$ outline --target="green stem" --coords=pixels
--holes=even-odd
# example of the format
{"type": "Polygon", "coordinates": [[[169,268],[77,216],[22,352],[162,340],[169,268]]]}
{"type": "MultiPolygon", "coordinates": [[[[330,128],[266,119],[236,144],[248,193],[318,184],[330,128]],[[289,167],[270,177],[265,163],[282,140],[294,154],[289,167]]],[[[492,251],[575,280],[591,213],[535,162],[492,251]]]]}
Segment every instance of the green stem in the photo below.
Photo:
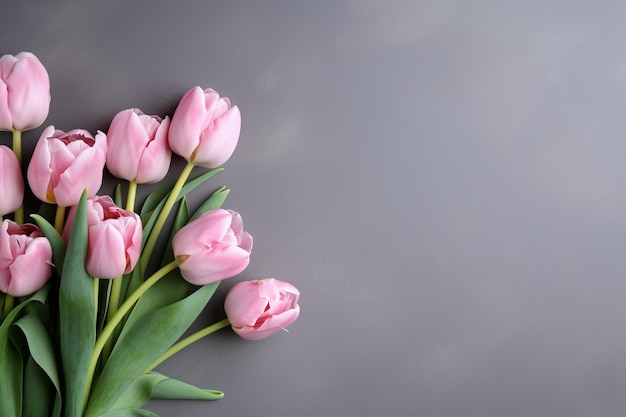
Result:
{"type": "Polygon", "coordinates": [[[91,389],[91,385],[93,381],[94,374],[97,363],[104,346],[116,327],[130,310],[141,296],[153,285],[170,272],[178,267],[178,262],[174,260],[161,268],[141,284],[120,307],[115,314],[103,329],[101,333],[96,340],[88,370],[85,388],[85,399],[83,403],[87,405],[88,396],[91,389]]]}
{"type": "Polygon", "coordinates": [[[8,294],[5,294],[4,305],[3,314],[4,312],[4,314],[5,319],[12,310],[14,306],[14,297],[8,294]]]}
{"type": "Polygon", "coordinates": [[[134,207],[136,198],[137,186],[137,182],[133,181],[129,181],[128,191],[127,198],[126,206],[126,210],[133,211],[134,211],[134,207]]]}
{"type": "MultiPolygon", "coordinates": [[[[12,145],[13,151],[16,156],[18,163],[21,168],[22,164],[22,150],[21,131],[17,130],[13,130],[13,143],[12,145]]],[[[14,214],[14,218],[16,223],[21,224],[24,222],[24,209],[23,204],[16,210],[14,214]]]]}
{"type": "Polygon", "coordinates": [[[55,229],[60,235],[61,233],[62,235],[65,218],[65,212],[66,208],[65,207],[57,206],[56,210],[55,221],[55,229]]]}
{"type": "MultiPolygon", "coordinates": [[[[106,319],[106,323],[110,322],[118,311],[119,302],[121,293],[123,276],[121,276],[113,280],[111,288],[111,292],[108,306],[106,319]]],[[[103,357],[107,359],[112,350],[114,338],[109,338],[105,344],[104,348],[103,357]]]]}
{"type": "Polygon", "coordinates": [[[147,268],[150,257],[160,233],[166,221],[169,214],[177,199],[179,194],[182,189],[194,166],[192,162],[188,162],[171,191],[162,209],[146,242],[140,261],[140,265],[143,272],[147,268]]]}
{"type": "Polygon", "coordinates": [[[95,310],[96,316],[98,312],[98,308],[99,288],[99,278],[97,277],[93,277],[93,284],[94,300],[95,310]]]}
{"type": "Polygon", "coordinates": [[[178,352],[199,340],[221,329],[230,325],[229,319],[224,319],[198,331],[176,343],[171,347],[160,357],[144,371],[144,374],[149,372],[164,361],[178,352]]]}

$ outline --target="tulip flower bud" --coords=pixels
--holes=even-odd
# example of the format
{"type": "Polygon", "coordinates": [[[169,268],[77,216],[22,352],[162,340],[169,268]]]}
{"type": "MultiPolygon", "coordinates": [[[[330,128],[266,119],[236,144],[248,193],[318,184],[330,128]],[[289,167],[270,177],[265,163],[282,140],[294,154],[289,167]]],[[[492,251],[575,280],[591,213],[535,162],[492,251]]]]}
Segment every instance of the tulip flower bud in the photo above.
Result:
{"type": "Polygon", "coordinates": [[[48,115],[50,102],[50,87],[49,78],[46,70],[36,56],[28,52],[22,52],[15,56],[5,55],[0,58],[0,130],[9,131],[15,130],[22,131],[33,129],[41,125],[48,115]]]}
{"type": "Polygon", "coordinates": [[[204,285],[234,276],[240,273],[247,267],[252,246],[252,238],[247,232],[243,231],[243,223],[240,215],[234,211],[218,209],[204,213],[179,230],[173,239],[172,244],[174,254],[179,263],[179,267],[182,275],[187,281],[195,285],[204,285]]]}
{"type": "Polygon", "coordinates": [[[108,147],[106,161],[106,166],[113,175],[139,184],[160,182],[166,175],[171,161],[171,151],[168,144],[168,132],[170,120],[167,116],[163,119],[157,116],[146,115],[138,109],[134,108],[121,111],[113,119],[107,133],[107,139],[108,147]]]}
{"type": "MultiPolygon", "coordinates": [[[[86,261],[86,269],[89,274],[98,278],[113,279],[132,271],[139,258],[142,239],[142,226],[140,217],[134,212],[117,207],[109,196],[93,196],[87,199],[86,206],[88,234],[88,245],[86,261]]],[[[66,242],[68,241],[76,209],[74,205],[70,210],[63,232],[63,237],[66,242]]]]}
{"type": "Polygon", "coordinates": [[[72,130],[66,133],[60,130],[55,130],[54,126],[50,126],[45,129],[35,147],[27,172],[28,182],[33,193],[42,201],[65,207],[76,205],[80,199],[83,190],[87,189],[88,196],[94,196],[102,184],[107,147],[106,135],[99,131],[95,137],[85,130],[79,129],[72,130]]]}
{"type": "Polygon", "coordinates": [[[284,329],[295,321],[299,314],[300,308],[298,304],[300,293],[293,285],[271,278],[262,280],[241,282],[232,287],[226,297],[224,306],[225,311],[234,331],[243,338],[249,340],[257,340],[265,338],[280,330],[284,329]]]}
{"type": "Polygon", "coordinates": [[[202,90],[201,87],[194,87],[183,96],[172,118],[169,134],[169,145],[173,151],[195,165],[210,168],[215,168],[224,164],[231,156],[235,149],[239,138],[241,126],[241,115],[237,106],[231,106],[229,99],[224,97],[220,97],[218,93],[211,89],[202,90]]]}
{"type": "Polygon", "coordinates": [[[33,293],[40,289],[47,281],[51,275],[52,251],[51,244],[43,235],[39,228],[32,224],[25,224],[19,225],[11,220],[4,220],[0,225],[0,291],[15,297],[25,296],[33,293]]]}
{"type": "Polygon", "coordinates": [[[0,217],[10,213],[15,212],[22,204],[24,193],[24,184],[20,165],[14,152],[6,146],[2,145],[0,149],[0,217]]]}

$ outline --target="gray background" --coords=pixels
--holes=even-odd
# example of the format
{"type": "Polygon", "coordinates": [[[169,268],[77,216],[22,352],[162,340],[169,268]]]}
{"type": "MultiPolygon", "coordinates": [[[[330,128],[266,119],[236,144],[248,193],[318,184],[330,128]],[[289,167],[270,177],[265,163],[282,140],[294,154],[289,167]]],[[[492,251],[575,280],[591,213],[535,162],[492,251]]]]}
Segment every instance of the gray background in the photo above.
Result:
{"type": "MultiPolygon", "coordinates": [[[[0,29],[0,53],[35,52],[48,69],[52,84],[52,108],[46,123],[64,129],[106,130],[115,112],[133,106],[152,114],[171,114],[181,96],[192,86],[212,87],[241,107],[244,125],[238,149],[221,173],[202,192],[226,185],[233,190],[225,206],[241,212],[255,243],[251,265],[243,275],[224,284],[202,320],[221,319],[224,292],[236,281],[271,276],[291,282],[302,290],[302,315],[289,331],[257,343],[245,342],[226,330],[192,346],[159,368],[170,376],[227,392],[217,403],[152,401],[147,407],[162,416],[298,416],[569,417],[626,415],[626,282],[625,278],[626,224],[626,4],[619,1],[464,1],[176,2],[162,1],[55,2],[31,1],[3,5],[0,29]]],[[[25,135],[31,149],[43,127],[25,135]]]]}

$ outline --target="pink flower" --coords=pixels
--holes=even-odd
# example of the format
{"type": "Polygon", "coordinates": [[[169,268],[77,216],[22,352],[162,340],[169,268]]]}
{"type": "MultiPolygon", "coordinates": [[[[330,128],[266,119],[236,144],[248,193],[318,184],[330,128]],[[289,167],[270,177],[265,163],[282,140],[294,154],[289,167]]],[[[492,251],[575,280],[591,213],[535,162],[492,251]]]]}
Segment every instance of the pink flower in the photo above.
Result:
{"type": "Polygon", "coordinates": [[[219,94],[211,89],[202,90],[201,87],[194,87],[183,96],[172,118],[169,135],[169,144],[173,151],[195,165],[210,168],[215,168],[224,164],[232,155],[238,142],[241,125],[241,115],[237,106],[231,106],[229,99],[224,97],[220,98],[219,94]]]}
{"type": "Polygon", "coordinates": [[[174,255],[178,261],[182,276],[189,282],[195,285],[203,285],[231,277],[240,273],[247,267],[252,246],[252,238],[247,232],[243,231],[243,223],[240,215],[232,210],[217,209],[203,214],[179,230],[172,241],[174,255]]]}
{"type": "MultiPolygon", "coordinates": [[[[134,212],[117,207],[109,196],[94,196],[87,199],[86,207],[87,213],[88,239],[88,246],[86,262],[86,269],[89,274],[98,278],[113,279],[132,271],[139,259],[142,240],[142,226],[140,217],[134,212]]],[[[76,206],[72,206],[63,233],[64,241],[68,241],[76,210],[76,206]]]]}
{"type": "Polygon", "coordinates": [[[5,55],[0,58],[0,130],[10,131],[15,130],[22,131],[32,129],[41,125],[48,115],[50,102],[50,87],[49,78],[46,70],[36,56],[29,52],[22,52],[15,56],[5,55]]]}
{"type": "Polygon", "coordinates": [[[300,308],[298,304],[300,293],[293,285],[271,278],[262,280],[241,282],[232,287],[225,300],[224,308],[233,330],[243,338],[250,340],[257,340],[265,338],[280,330],[284,329],[295,321],[299,314],[300,308]]]}
{"type": "Polygon", "coordinates": [[[25,224],[19,225],[11,220],[4,220],[0,226],[0,291],[15,297],[19,297],[31,294],[42,288],[51,275],[52,248],[48,240],[43,235],[38,227],[32,224],[25,224]]]}
{"type": "Polygon", "coordinates": [[[14,152],[6,146],[2,145],[0,149],[0,217],[10,213],[15,212],[22,204],[24,192],[24,184],[20,165],[14,152]]]}
{"type": "Polygon", "coordinates": [[[66,133],[60,130],[55,130],[54,126],[50,126],[45,129],[35,147],[27,172],[28,182],[33,192],[40,200],[50,203],[55,203],[63,207],[69,207],[77,204],[84,189],[87,189],[88,196],[95,195],[102,183],[107,148],[106,135],[100,131],[94,138],[87,130],[78,129],[72,130],[66,133]]]}
{"type": "Polygon", "coordinates": [[[138,109],[134,108],[121,111],[113,119],[107,133],[108,151],[107,149],[106,165],[110,172],[117,177],[136,182],[140,184],[145,183],[157,183],[165,177],[169,169],[171,158],[171,151],[168,144],[168,132],[170,120],[167,116],[163,119],[157,116],[146,115],[138,109]]]}

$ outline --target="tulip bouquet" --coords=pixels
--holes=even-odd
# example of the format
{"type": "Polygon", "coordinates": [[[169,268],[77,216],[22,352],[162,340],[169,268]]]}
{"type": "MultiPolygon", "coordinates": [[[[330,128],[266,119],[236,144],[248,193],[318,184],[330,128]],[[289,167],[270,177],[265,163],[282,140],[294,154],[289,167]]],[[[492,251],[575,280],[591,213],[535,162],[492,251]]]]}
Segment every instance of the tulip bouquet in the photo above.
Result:
{"type": "Polygon", "coordinates": [[[272,278],[238,282],[224,299],[225,318],[190,335],[187,330],[207,305],[220,281],[240,274],[249,264],[253,238],[244,230],[241,214],[221,208],[230,190],[219,187],[196,210],[190,210],[186,196],[216,174],[233,153],[239,139],[241,122],[239,109],[212,89],[192,88],[182,98],[171,118],[147,115],[137,109],[125,109],[114,116],[107,132],[91,133],[82,129],[63,131],[49,125],[42,132],[28,165],[22,163],[21,132],[41,126],[49,114],[50,84],[46,69],[32,53],[0,57],[0,130],[12,132],[12,147],[0,145],[0,380],[0,416],[67,417],[130,416],[155,416],[141,408],[150,398],[216,400],[224,395],[218,391],[198,388],[154,371],[159,364],[190,344],[218,330],[229,327],[246,340],[262,339],[289,325],[299,316],[299,291],[290,284],[272,278]],[[168,174],[173,153],[187,161],[176,182],[156,187],[139,205],[137,189],[141,184],[162,182],[168,174]],[[98,195],[106,168],[113,176],[123,180],[112,195],[98,195]],[[27,188],[42,202],[31,212],[22,205],[27,188]],[[198,176],[191,176],[194,166],[203,170],[198,176]]]}

